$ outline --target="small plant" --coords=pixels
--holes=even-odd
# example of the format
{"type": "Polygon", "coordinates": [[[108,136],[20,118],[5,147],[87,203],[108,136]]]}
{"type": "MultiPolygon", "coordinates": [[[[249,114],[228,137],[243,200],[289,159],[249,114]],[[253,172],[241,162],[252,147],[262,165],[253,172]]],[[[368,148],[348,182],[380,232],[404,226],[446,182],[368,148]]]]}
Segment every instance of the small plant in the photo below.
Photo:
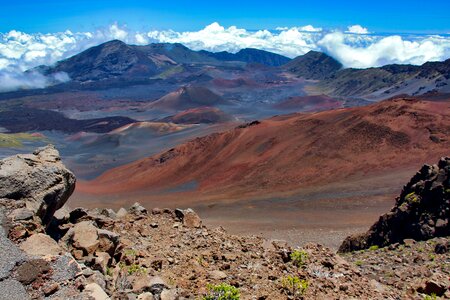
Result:
{"type": "Polygon", "coordinates": [[[437,300],[437,295],[434,293],[430,294],[432,295],[426,295],[424,296],[424,300],[437,300]]]}
{"type": "Polygon", "coordinates": [[[358,266],[362,266],[363,262],[364,261],[358,260],[356,262],[355,260],[355,265],[358,266]]]}
{"type": "Polygon", "coordinates": [[[308,253],[306,251],[302,250],[294,250],[290,255],[290,257],[294,265],[298,266],[296,267],[301,267],[305,265],[308,257],[308,253]]]}
{"type": "Polygon", "coordinates": [[[137,254],[136,250],[132,249],[126,249],[125,248],[124,253],[126,256],[135,257],[137,256],[137,254]]]}
{"type": "Polygon", "coordinates": [[[436,257],[435,256],[434,254],[430,253],[429,255],[429,259],[432,261],[434,261],[436,257]]]}
{"type": "Polygon", "coordinates": [[[225,283],[221,283],[223,284],[213,285],[208,285],[208,295],[204,296],[202,300],[240,300],[240,294],[239,289],[235,287],[225,283]]]}
{"type": "Polygon", "coordinates": [[[127,270],[129,275],[132,275],[137,273],[140,274],[145,274],[147,273],[147,269],[137,264],[133,264],[129,266],[127,270]]]}
{"type": "Polygon", "coordinates": [[[281,284],[284,290],[290,295],[295,297],[295,299],[301,298],[305,293],[309,285],[308,281],[306,280],[301,280],[299,277],[295,276],[287,276],[282,279],[281,284]]]}
{"type": "Polygon", "coordinates": [[[412,192],[410,193],[405,196],[405,200],[410,203],[418,203],[420,200],[419,196],[414,193],[416,192],[412,192]]]}
{"type": "Polygon", "coordinates": [[[110,267],[106,267],[106,275],[111,276],[113,275],[113,273],[110,267]]]}
{"type": "Polygon", "coordinates": [[[379,246],[378,245],[374,245],[370,247],[369,248],[370,251],[374,251],[379,249],[379,246]]]}

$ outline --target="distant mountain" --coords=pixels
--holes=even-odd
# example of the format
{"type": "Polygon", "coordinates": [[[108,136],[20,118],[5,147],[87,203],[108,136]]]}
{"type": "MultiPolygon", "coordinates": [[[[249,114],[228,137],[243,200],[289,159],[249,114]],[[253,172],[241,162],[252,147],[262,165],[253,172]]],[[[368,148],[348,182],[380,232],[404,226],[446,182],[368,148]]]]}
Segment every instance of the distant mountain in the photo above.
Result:
{"type": "Polygon", "coordinates": [[[203,63],[216,63],[217,60],[207,55],[201,51],[194,51],[183,45],[179,43],[153,43],[148,45],[142,46],[130,46],[139,51],[143,53],[152,59],[154,59],[158,62],[162,58],[166,59],[169,58],[171,64],[180,64],[203,63]]]}
{"type": "Polygon", "coordinates": [[[291,59],[287,57],[281,55],[266,51],[252,48],[245,48],[234,54],[226,51],[218,52],[215,53],[206,51],[199,51],[207,56],[214,58],[221,61],[241,61],[249,63],[257,63],[262,64],[268,66],[280,66],[289,62],[291,59]]]}
{"type": "Polygon", "coordinates": [[[200,107],[205,106],[212,106],[220,104],[226,104],[226,101],[219,96],[208,89],[203,87],[191,86],[180,87],[179,89],[164,96],[149,105],[150,108],[157,109],[172,111],[177,111],[200,107]]]}
{"type": "Polygon", "coordinates": [[[226,52],[214,53],[206,51],[194,51],[179,43],[155,43],[144,46],[128,45],[116,39],[88,49],[78,54],[59,62],[54,67],[41,66],[36,69],[46,75],[58,72],[67,72],[71,79],[78,81],[96,81],[114,78],[126,78],[137,80],[140,78],[149,78],[179,64],[207,64],[220,65],[229,62],[258,63],[270,66],[277,66],[288,62],[289,58],[276,54],[261,50],[253,49],[244,49],[235,54],[226,52]]]}
{"type": "Polygon", "coordinates": [[[74,56],[59,62],[53,67],[40,67],[39,70],[44,73],[49,74],[59,72],[67,72],[71,79],[80,81],[95,80],[99,80],[111,78],[128,76],[139,77],[151,75],[156,73],[158,68],[159,63],[141,51],[118,40],[114,40],[109,42],[90,48],[74,56]]]}
{"type": "Polygon", "coordinates": [[[357,69],[344,69],[337,72],[332,77],[328,78],[319,84],[320,91],[329,95],[349,97],[365,97],[369,98],[382,99],[402,94],[415,95],[421,95],[430,92],[434,92],[438,91],[444,93],[450,93],[450,59],[443,62],[427,62],[421,66],[407,65],[387,65],[379,68],[357,69]]]}
{"type": "Polygon", "coordinates": [[[294,59],[283,65],[283,69],[295,74],[300,77],[304,77],[305,79],[322,80],[331,77],[338,71],[343,67],[341,63],[324,53],[319,52],[315,51],[311,51],[303,55],[298,57],[294,59]]]}

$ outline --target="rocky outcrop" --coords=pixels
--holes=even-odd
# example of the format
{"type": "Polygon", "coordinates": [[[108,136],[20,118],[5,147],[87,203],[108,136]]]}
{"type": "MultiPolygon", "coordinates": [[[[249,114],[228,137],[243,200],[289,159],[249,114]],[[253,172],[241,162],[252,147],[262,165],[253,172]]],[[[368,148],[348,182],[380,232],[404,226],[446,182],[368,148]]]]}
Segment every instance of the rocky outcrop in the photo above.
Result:
{"type": "Polygon", "coordinates": [[[348,237],[343,243],[339,249],[340,252],[345,252],[357,250],[366,249],[372,246],[378,246],[382,247],[395,243],[401,242],[405,239],[424,240],[430,239],[434,237],[441,237],[450,235],[450,226],[449,222],[450,214],[450,157],[441,158],[437,165],[424,165],[420,170],[403,189],[394,206],[389,213],[382,215],[378,221],[371,227],[367,233],[348,237]]]}
{"type": "MultiPolygon", "coordinates": [[[[62,163],[58,151],[52,146],[48,146],[37,150],[32,154],[28,154],[18,155],[6,158],[0,161],[0,198],[4,198],[13,201],[25,201],[27,208],[35,212],[42,220],[44,224],[48,224],[56,210],[62,207],[74,190],[75,186],[75,176],[62,163]]],[[[23,210],[15,214],[16,218],[25,218],[31,216],[23,210]]]]}
{"type": "MultiPolygon", "coordinates": [[[[408,240],[405,246],[396,244],[386,249],[372,251],[380,254],[376,257],[356,255],[368,255],[370,251],[347,253],[345,258],[320,245],[309,244],[300,249],[293,248],[283,242],[271,242],[259,237],[242,237],[228,234],[223,228],[209,229],[192,209],[153,209],[149,211],[138,203],[117,212],[110,209],[92,209],[76,208],[70,211],[66,206],[59,211],[48,226],[44,226],[40,218],[25,207],[26,201],[2,198],[0,204],[0,299],[138,299],[147,300],[218,299],[224,288],[239,293],[238,299],[422,299],[424,295],[434,294],[450,298],[448,268],[436,268],[435,264],[442,265],[449,260],[449,243],[447,238],[441,238],[426,244],[418,244],[413,240],[408,240]],[[414,257],[410,257],[410,251],[405,248],[413,250],[414,257]]],[[[441,169],[432,167],[433,172],[423,172],[425,187],[439,188],[437,182],[442,182],[441,169]]],[[[417,184],[404,189],[419,188],[417,184]]]]}

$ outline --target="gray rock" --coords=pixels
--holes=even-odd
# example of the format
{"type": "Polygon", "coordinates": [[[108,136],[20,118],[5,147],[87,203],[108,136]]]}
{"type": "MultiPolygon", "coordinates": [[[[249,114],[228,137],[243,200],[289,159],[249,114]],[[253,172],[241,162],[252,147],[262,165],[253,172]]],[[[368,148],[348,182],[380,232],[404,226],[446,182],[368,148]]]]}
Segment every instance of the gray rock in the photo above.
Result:
{"type": "Polygon", "coordinates": [[[13,221],[19,221],[32,219],[34,215],[34,212],[26,208],[19,208],[12,211],[9,216],[13,221]]]}
{"type": "Polygon", "coordinates": [[[117,218],[121,218],[125,217],[128,213],[126,209],[122,207],[123,208],[121,208],[117,211],[116,216],[117,218]]]}
{"type": "Polygon", "coordinates": [[[110,218],[115,219],[117,216],[113,209],[108,208],[106,209],[102,209],[100,210],[100,214],[104,215],[105,216],[110,218]]]}
{"type": "Polygon", "coordinates": [[[54,281],[61,282],[74,279],[81,271],[81,267],[70,254],[66,254],[57,257],[56,259],[52,261],[50,265],[53,271],[51,279],[52,278],[54,281]]]}
{"type": "Polygon", "coordinates": [[[67,169],[62,163],[58,152],[52,145],[38,149],[32,154],[25,154],[8,157],[0,161],[0,198],[10,199],[11,201],[24,200],[27,204],[27,208],[32,209],[42,219],[44,224],[48,224],[52,218],[56,210],[62,207],[73,192],[74,191],[76,179],[72,172],[67,169]]]}
{"type": "Polygon", "coordinates": [[[0,300],[25,300],[30,299],[23,285],[19,282],[15,280],[10,279],[6,279],[8,280],[0,281],[0,300]]]}
{"type": "Polygon", "coordinates": [[[24,261],[26,257],[24,253],[14,244],[9,240],[5,231],[2,226],[4,217],[2,210],[0,208],[0,280],[8,277],[11,271],[15,266],[17,264],[24,261]]]}
{"type": "Polygon", "coordinates": [[[129,212],[130,213],[136,215],[140,215],[147,214],[147,209],[143,207],[140,203],[136,202],[130,207],[129,212]]]}

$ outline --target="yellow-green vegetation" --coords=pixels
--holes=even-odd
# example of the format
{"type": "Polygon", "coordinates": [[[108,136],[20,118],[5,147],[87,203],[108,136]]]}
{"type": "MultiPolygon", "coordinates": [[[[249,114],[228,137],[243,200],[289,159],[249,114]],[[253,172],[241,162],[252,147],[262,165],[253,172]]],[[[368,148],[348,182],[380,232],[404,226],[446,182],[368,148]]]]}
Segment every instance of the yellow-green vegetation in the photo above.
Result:
{"type": "Polygon", "coordinates": [[[23,147],[23,142],[28,141],[36,141],[43,140],[43,137],[39,136],[37,136],[27,133],[16,133],[12,134],[4,133],[0,133],[0,148],[18,148],[23,147]]]}
{"type": "Polygon", "coordinates": [[[123,262],[119,262],[119,268],[122,270],[126,270],[129,275],[138,274],[145,274],[147,273],[147,269],[139,265],[134,263],[128,266],[123,262]]]}
{"type": "Polygon", "coordinates": [[[405,200],[410,203],[418,203],[420,200],[418,195],[417,195],[413,192],[410,193],[405,196],[405,200]]]}
{"type": "Polygon", "coordinates": [[[240,294],[239,289],[235,287],[225,283],[221,283],[223,284],[213,285],[208,285],[208,295],[204,296],[202,300],[239,300],[240,298],[240,294]]]}
{"type": "Polygon", "coordinates": [[[297,299],[303,296],[306,292],[309,285],[309,284],[307,280],[303,280],[296,276],[288,276],[283,278],[282,277],[281,284],[283,289],[290,295],[294,297],[294,299],[297,299]]]}
{"type": "Polygon", "coordinates": [[[434,254],[430,253],[429,255],[429,259],[432,261],[434,261],[436,257],[434,254]]]}
{"type": "Polygon", "coordinates": [[[379,249],[379,246],[378,245],[374,245],[370,247],[369,248],[370,251],[374,251],[379,249]]]}
{"type": "Polygon", "coordinates": [[[127,271],[129,275],[138,274],[145,274],[147,273],[147,269],[137,264],[131,264],[127,269],[127,271]]]}
{"type": "Polygon", "coordinates": [[[301,267],[305,265],[308,257],[308,253],[306,251],[302,250],[294,250],[290,255],[290,257],[294,265],[298,266],[296,267],[301,267]]]}
{"type": "Polygon", "coordinates": [[[437,299],[437,295],[433,293],[430,295],[426,295],[424,296],[424,300],[435,300],[437,299]]]}
{"type": "Polygon", "coordinates": [[[126,256],[135,257],[137,254],[136,250],[132,249],[126,249],[125,248],[124,253],[126,256]]]}
{"type": "Polygon", "coordinates": [[[184,70],[183,66],[179,65],[175,65],[177,66],[174,66],[153,77],[155,79],[166,79],[175,74],[183,72],[184,70]]]}
{"type": "Polygon", "coordinates": [[[355,260],[355,265],[358,266],[362,266],[363,262],[362,260],[357,260],[356,262],[355,260]]]}

